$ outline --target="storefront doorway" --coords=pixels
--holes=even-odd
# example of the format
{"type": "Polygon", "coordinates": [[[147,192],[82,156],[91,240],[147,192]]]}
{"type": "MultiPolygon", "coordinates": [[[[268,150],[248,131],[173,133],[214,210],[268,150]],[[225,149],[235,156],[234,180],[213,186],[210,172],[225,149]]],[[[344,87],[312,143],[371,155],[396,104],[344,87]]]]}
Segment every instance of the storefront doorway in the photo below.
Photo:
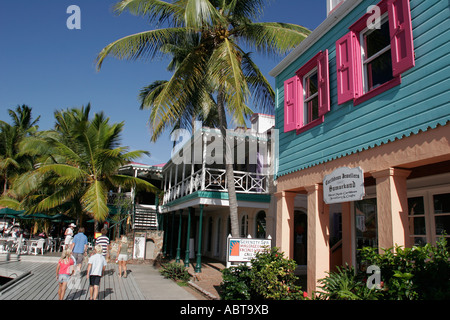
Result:
{"type": "Polygon", "coordinates": [[[294,213],[294,259],[297,263],[297,265],[305,266],[307,263],[307,216],[305,212],[299,210],[295,210],[294,213]]]}
{"type": "Polygon", "coordinates": [[[370,198],[354,202],[355,232],[356,256],[356,261],[358,265],[360,260],[358,254],[360,249],[364,247],[378,247],[377,215],[377,211],[376,198],[370,198]]]}

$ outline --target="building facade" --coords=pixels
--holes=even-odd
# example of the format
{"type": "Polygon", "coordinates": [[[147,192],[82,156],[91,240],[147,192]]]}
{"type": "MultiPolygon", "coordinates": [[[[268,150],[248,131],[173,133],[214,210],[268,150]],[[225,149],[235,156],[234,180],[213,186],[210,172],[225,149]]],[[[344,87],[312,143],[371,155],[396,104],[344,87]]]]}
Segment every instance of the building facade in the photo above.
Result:
{"type": "Polygon", "coordinates": [[[358,249],[364,246],[374,246],[381,250],[395,246],[409,246],[435,242],[442,233],[450,234],[450,69],[449,65],[450,39],[448,2],[441,0],[347,0],[343,1],[330,1],[331,8],[327,18],[307,39],[271,71],[276,80],[276,127],[279,131],[279,156],[276,174],[276,223],[275,244],[291,258],[295,258],[306,274],[308,294],[318,289],[318,281],[338,264],[358,265],[358,249]],[[358,170],[362,176],[361,197],[347,201],[343,192],[334,201],[327,198],[330,191],[347,187],[334,175],[341,170],[358,170]],[[330,186],[329,176],[334,176],[335,187],[330,186]]]}
{"type": "MultiPolygon", "coordinates": [[[[164,254],[189,264],[189,259],[201,259],[201,257],[208,257],[226,262],[226,247],[227,237],[231,232],[228,190],[229,181],[226,180],[225,165],[229,160],[233,164],[235,189],[237,194],[240,237],[266,238],[273,232],[267,228],[267,222],[274,217],[272,158],[273,150],[271,131],[274,125],[274,116],[260,114],[254,114],[251,120],[253,127],[228,130],[226,143],[224,142],[218,129],[203,127],[198,129],[192,135],[186,131],[183,137],[175,148],[172,156],[163,169],[163,185],[164,193],[161,209],[165,237],[164,254]]],[[[199,272],[202,265],[197,263],[199,272]]]]}

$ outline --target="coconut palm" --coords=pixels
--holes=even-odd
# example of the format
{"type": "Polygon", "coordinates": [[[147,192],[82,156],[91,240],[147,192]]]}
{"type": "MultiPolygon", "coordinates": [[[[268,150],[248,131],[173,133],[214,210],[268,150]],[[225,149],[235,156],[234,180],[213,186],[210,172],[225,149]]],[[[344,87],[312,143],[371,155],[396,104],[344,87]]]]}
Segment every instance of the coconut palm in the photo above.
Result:
{"type": "Polygon", "coordinates": [[[0,120],[0,166],[1,178],[3,181],[3,195],[8,194],[10,182],[21,173],[32,168],[32,159],[28,156],[19,153],[19,143],[25,138],[35,133],[38,129],[37,123],[40,117],[38,117],[34,120],[32,120],[32,109],[26,105],[19,106],[18,105],[15,110],[8,109],[8,112],[12,120],[12,124],[10,124],[0,120]]]}
{"type": "Polygon", "coordinates": [[[110,124],[109,119],[105,117],[103,113],[96,113],[91,121],[89,118],[90,104],[86,108],[65,110],[55,112],[56,124],[54,130],[45,132],[38,136],[26,140],[21,146],[23,153],[30,154],[39,157],[39,165],[37,169],[21,176],[16,187],[17,193],[23,196],[21,203],[29,212],[48,211],[57,208],[65,208],[66,212],[81,218],[81,214],[86,214],[101,222],[108,216],[107,193],[111,188],[121,186],[141,188],[151,192],[158,192],[158,189],[147,181],[138,178],[117,174],[119,167],[138,157],[149,153],[144,151],[128,151],[127,147],[120,146],[120,134],[123,128],[123,123],[110,124]]]}
{"type": "MultiPolygon", "coordinates": [[[[197,40],[197,44],[177,62],[173,75],[148,106],[152,108],[151,125],[153,132],[152,139],[156,139],[165,127],[167,123],[171,124],[182,117],[190,103],[192,97],[201,97],[214,96],[218,114],[219,127],[225,139],[227,126],[226,112],[237,125],[245,125],[246,118],[253,113],[249,105],[250,100],[262,110],[268,110],[274,107],[274,93],[270,85],[244,48],[245,47],[263,54],[283,54],[298,45],[311,32],[305,28],[297,25],[284,23],[252,22],[262,14],[265,0],[177,0],[169,2],[158,0],[123,0],[116,4],[115,11],[120,14],[125,11],[148,18],[152,22],[169,27],[146,31],[124,37],[106,46],[97,56],[97,66],[99,70],[107,56],[131,60],[158,58],[165,55],[167,46],[179,45],[186,42],[186,38],[197,40]]],[[[237,203],[234,183],[228,183],[232,236],[238,236],[237,203]]],[[[227,163],[226,168],[227,181],[234,181],[232,164],[227,163]]]]}

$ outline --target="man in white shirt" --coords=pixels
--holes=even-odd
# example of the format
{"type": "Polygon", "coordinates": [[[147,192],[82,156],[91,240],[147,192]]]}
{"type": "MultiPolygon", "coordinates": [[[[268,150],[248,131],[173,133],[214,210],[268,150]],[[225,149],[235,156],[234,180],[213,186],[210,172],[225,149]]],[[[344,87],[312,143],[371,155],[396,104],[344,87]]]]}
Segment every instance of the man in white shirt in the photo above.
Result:
{"type": "Polygon", "coordinates": [[[99,291],[100,281],[101,277],[102,277],[107,265],[106,261],[102,254],[103,247],[100,245],[96,245],[95,248],[96,253],[89,258],[88,263],[87,273],[86,275],[89,281],[90,287],[89,286],[90,296],[90,300],[97,300],[99,291]]]}

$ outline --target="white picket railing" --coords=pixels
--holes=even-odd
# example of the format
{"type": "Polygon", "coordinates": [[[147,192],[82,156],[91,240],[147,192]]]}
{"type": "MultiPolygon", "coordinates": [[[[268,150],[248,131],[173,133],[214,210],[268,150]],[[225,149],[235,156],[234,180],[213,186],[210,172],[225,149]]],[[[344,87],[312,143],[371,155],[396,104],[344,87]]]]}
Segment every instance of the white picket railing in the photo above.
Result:
{"type": "MultiPolygon", "coordinates": [[[[163,200],[163,205],[172,201],[183,197],[199,190],[208,191],[228,192],[228,183],[225,169],[219,169],[205,168],[204,173],[202,169],[195,172],[183,180],[172,186],[165,192],[163,200]]],[[[259,173],[238,171],[234,171],[234,184],[237,193],[255,193],[268,194],[268,175],[259,173]]]]}

